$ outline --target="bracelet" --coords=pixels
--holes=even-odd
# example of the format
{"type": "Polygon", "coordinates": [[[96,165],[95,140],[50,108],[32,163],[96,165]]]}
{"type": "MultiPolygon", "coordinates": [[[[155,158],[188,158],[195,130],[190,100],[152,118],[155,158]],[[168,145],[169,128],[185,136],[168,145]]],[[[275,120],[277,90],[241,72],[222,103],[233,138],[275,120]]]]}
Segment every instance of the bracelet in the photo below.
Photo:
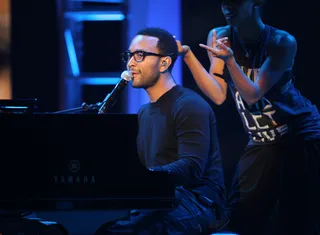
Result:
{"type": "Polygon", "coordinates": [[[225,79],[224,78],[222,74],[214,73],[212,74],[214,75],[221,78],[221,79],[225,79]]]}

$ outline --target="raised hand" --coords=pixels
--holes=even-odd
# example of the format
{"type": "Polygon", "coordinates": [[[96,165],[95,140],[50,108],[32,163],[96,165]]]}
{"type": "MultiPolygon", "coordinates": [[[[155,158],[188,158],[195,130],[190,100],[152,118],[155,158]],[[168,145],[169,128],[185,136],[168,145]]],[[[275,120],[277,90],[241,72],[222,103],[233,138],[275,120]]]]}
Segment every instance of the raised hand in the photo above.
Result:
{"type": "Polygon", "coordinates": [[[182,45],[180,41],[178,40],[176,40],[177,45],[178,49],[178,51],[179,55],[184,56],[185,56],[185,55],[190,49],[190,47],[186,45],[182,45]]]}
{"type": "Polygon", "coordinates": [[[225,44],[228,44],[228,37],[224,37],[219,39],[216,38],[216,32],[214,29],[212,39],[212,45],[211,47],[203,44],[199,44],[199,46],[211,52],[213,56],[221,59],[225,61],[226,61],[232,57],[233,57],[233,51],[225,44]]]}

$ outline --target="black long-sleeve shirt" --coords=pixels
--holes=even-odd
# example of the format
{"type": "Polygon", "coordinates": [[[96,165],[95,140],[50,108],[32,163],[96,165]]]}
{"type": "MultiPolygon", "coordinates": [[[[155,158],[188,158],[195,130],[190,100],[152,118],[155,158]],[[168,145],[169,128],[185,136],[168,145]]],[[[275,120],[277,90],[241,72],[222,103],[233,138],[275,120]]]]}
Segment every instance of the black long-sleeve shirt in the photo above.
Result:
{"type": "Polygon", "coordinates": [[[139,111],[139,133],[137,139],[137,143],[140,161],[147,167],[156,170],[170,171],[173,176],[174,182],[176,186],[182,186],[186,189],[193,191],[199,194],[215,200],[219,204],[224,203],[225,195],[225,190],[222,166],[218,140],[216,130],[216,122],[214,114],[208,103],[198,94],[186,88],[177,85],[161,96],[156,102],[145,104],[139,111]]]}

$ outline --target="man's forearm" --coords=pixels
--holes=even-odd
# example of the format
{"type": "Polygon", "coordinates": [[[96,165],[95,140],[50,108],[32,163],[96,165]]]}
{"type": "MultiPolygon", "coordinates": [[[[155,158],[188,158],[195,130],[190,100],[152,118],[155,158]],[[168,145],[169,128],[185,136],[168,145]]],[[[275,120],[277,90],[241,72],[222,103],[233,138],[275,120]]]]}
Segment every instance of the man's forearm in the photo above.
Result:
{"type": "Polygon", "coordinates": [[[257,84],[250,80],[244,73],[235,60],[233,56],[232,58],[231,58],[227,61],[226,65],[232,78],[234,83],[240,94],[243,99],[250,105],[255,103],[259,97],[259,88],[257,84]]]}
{"type": "MultiPolygon", "coordinates": [[[[184,61],[187,65],[193,76],[195,81],[201,90],[215,103],[219,105],[220,104],[225,100],[225,93],[218,81],[213,78],[206,70],[201,64],[191,50],[184,56],[184,61]]],[[[223,70],[219,72],[221,75],[223,70]]]]}
{"type": "Polygon", "coordinates": [[[180,160],[174,162],[167,165],[155,167],[151,168],[151,170],[158,171],[166,171],[171,173],[173,177],[174,183],[177,186],[183,186],[187,184],[189,184],[196,181],[201,178],[203,171],[193,160],[186,158],[184,159],[178,159],[180,160]]]}

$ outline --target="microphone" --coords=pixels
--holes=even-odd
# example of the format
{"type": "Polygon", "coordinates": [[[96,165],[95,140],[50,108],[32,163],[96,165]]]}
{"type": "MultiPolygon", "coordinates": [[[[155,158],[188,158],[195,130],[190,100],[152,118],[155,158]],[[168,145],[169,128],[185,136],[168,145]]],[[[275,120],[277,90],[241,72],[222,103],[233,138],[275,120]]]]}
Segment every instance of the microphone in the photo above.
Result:
{"type": "Polygon", "coordinates": [[[120,94],[124,89],[127,85],[132,79],[131,73],[129,71],[125,70],[126,71],[123,71],[121,75],[121,79],[116,85],[112,92],[107,95],[103,101],[102,104],[99,109],[98,114],[102,114],[106,113],[106,111],[114,105],[119,97],[120,94]]]}

